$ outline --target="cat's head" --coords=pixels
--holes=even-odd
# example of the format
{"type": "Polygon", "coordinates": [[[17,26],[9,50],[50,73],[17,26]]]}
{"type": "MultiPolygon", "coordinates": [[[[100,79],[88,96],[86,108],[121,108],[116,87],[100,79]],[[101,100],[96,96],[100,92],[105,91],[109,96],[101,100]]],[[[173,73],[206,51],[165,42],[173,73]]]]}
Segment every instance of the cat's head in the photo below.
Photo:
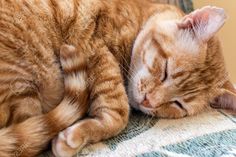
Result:
{"type": "Polygon", "coordinates": [[[224,64],[221,47],[219,42],[215,35],[225,22],[226,18],[224,10],[220,8],[208,6],[193,12],[183,17],[180,12],[166,11],[157,14],[150,18],[138,36],[135,42],[132,54],[130,74],[132,73],[129,83],[129,95],[132,106],[148,114],[161,117],[177,118],[195,114],[202,110],[203,108],[212,104],[219,107],[224,105],[224,108],[232,108],[236,109],[236,93],[232,85],[229,80],[224,64]]]}

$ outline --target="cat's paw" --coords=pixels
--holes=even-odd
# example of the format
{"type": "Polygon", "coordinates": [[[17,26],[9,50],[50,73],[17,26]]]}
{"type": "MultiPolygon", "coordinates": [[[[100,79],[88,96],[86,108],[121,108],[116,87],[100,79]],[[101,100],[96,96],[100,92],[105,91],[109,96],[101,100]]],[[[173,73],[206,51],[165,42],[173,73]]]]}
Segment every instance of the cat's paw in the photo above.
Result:
{"type": "Polygon", "coordinates": [[[79,137],[79,135],[74,136],[74,135],[76,132],[75,127],[70,127],[65,130],[59,133],[59,135],[53,139],[52,145],[52,149],[53,153],[56,157],[71,157],[81,150],[84,147],[85,143],[83,139],[84,138],[79,137]]]}
{"type": "Polygon", "coordinates": [[[176,119],[186,117],[188,114],[187,110],[180,107],[178,105],[172,104],[172,105],[160,107],[159,110],[156,111],[156,113],[159,117],[163,118],[176,119]]]}

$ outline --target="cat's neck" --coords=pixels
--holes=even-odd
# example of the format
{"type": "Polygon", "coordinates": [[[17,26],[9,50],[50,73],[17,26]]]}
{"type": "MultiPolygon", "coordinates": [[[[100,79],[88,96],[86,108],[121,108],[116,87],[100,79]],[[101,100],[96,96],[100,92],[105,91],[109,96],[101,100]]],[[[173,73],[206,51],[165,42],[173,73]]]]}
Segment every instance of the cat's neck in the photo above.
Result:
{"type": "Polygon", "coordinates": [[[111,53],[112,53],[120,64],[121,70],[124,77],[129,76],[128,72],[130,64],[131,54],[134,42],[137,36],[145,24],[148,20],[158,9],[157,4],[150,3],[146,1],[140,0],[129,0],[131,1],[123,0],[113,0],[111,1],[101,1],[103,2],[101,14],[98,16],[96,30],[96,36],[103,39],[111,53]]]}
{"type": "Polygon", "coordinates": [[[174,7],[169,5],[163,5],[146,1],[140,0],[123,1],[121,0],[119,1],[124,5],[119,5],[115,4],[116,0],[112,0],[114,1],[109,1],[104,10],[102,15],[107,14],[105,20],[101,17],[100,21],[104,21],[106,20],[106,23],[100,23],[97,30],[96,30],[98,35],[99,33],[108,46],[109,50],[113,53],[117,60],[120,64],[121,70],[125,79],[127,80],[127,77],[133,77],[128,73],[133,71],[129,69],[130,67],[131,58],[133,46],[137,37],[149,21],[153,19],[151,17],[166,14],[164,13],[168,11],[167,15],[171,16],[166,18],[175,18],[179,16],[183,16],[183,12],[182,12],[174,7]],[[109,26],[113,26],[112,31],[108,31],[106,28],[109,26]]]}

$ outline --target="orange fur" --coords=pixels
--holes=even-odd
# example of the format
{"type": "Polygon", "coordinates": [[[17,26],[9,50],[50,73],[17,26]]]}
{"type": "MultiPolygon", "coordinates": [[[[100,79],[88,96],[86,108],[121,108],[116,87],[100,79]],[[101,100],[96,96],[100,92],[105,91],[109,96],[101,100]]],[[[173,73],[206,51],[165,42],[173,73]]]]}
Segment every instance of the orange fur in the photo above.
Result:
{"type": "Polygon", "coordinates": [[[231,92],[235,93],[226,70],[222,53],[222,49],[219,41],[215,34],[224,24],[226,17],[223,9],[209,6],[192,12],[188,15],[185,15],[175,7],[171,7],[163,12],[156,14],[148,20],[143,29],[139,34],[135,42],[131,62],[131,69],[135,74],[129,85],[131,103],[135,108],[139,109],[148,114],[160,117],[169,118],[180,118],[186,116],[193,115],[198,113],[205,108],[215,100],[215,106],[222,107],[235,110],[235,95],[231,92]],[[143,58],[141,62],[139,58],[143,58]],[[224,86],[227,82],[228,86],[224,86]]]}
{"type": "MultiPolygon", "coordinates": [[[[228,77],[224,75],[226,71],[224,67],[219,41],[214,36],[201,46],[199,51],[192,54],[187,52],[188,48],[182,49],[173,43],[173,37],[153,26],[166,19],[180,22],[179,29],[189,29],[191,25],[187,19],[183,19],[184,14],[175,7],[167,5],[160,5],[140,0],[66,0],[62,1],[52,0],[39,1],[35,0],[2,0],[0,4],[0,68],[1,81],[0,94],[0,126],[5,128],[0,131],[0,156],[4,157],[15,156],[34,156],[44,149],[52,138],[59,133],[53,141],[53,152],[58,156],[71,156],[88,144],[112,137],[120,132],[127,125],[129,110],[128,101],[123,80],[128,80],[131,104],[145,112],[157,116],[172,118],[177,118],[197,113],[205,107],[214,98],[223,94],[222,85],[216,83],[225,78],[228,82],[228,77]],[[190,97],[181,97],[184,102],[184,106],[170,99],[177,95],[181,95],[197,92],[190,97]],[[137,74],[139,67],[148,66],[147,70],[152,76],[143,78],[137,74]],[[173,70],[168,71],[168,77],[163,69],[167,66],[166,59],[171,60],[173,70]],[[137,92],[147,93],[138,102],[133,96],[137,92]],[[163,86],[163,81],[172,76],[175,81],[171,81],[171,86],[163,86]],[[184,55],[178,55],[174,50],[185,50],[184,55]],[[162,107],[153,111],[152,104],[162,107]],[[173,71],[180,66],[184,71],[173,71]],[[88,60],[88,68],[86,69],[85,56],[88,60]],[[136,42],[140,39],[139,44],[133,44],[138,35],[136,42]],[[64,44],[68,44],[76,46],[61,46],[64,44]],[[134,47],[130,66],[131,52],[134,47]],[[150,22],[150,31],[146,26],[150,22]],[[87,112],[88,116],[81,121],[87,112]],[[86,102],[89,94],[90,102],[86,102]],[[143,31],[149,32],[142,36],[143,31]],[[143,52],[150,50],[154,53],[143,52]],[[75,121],[79,121],[69,128],[75,121]],[[135,84],[137,80],[142,83],[135,84]],[[60,133],[58,132],[66,128],[68,128],[60,133]]],[[[207,40],[206,36],[202,39],[207,40]]]]}

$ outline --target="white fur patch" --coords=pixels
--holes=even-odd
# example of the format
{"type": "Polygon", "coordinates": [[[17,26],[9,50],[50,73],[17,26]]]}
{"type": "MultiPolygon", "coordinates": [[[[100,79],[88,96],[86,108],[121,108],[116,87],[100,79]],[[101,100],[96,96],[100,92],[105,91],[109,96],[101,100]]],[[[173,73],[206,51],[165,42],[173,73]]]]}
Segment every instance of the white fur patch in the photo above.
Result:
{"type": "Polygon", "coordinates": [[[53,141],[53,153],[58,157],[70,157],[73,155],[82,148],[83,148],[85,144],[82,138],[73,139],[73,136],[78,128],[80,127],[81,123],[82,122],[79,122],[59,133],[58,137],[56,137],[53,141]]]}
{"type": "Polygon", "coordinates": [[[63,150],[63,143],[60,143],[65,141],[63,139],[62,142],[58,136],[58,138],[54,138],[52,142],[53,148],[52,146],[53,154],[57,157],[71,157],[71,155],[67,153],[67,152],[63,150]]]}
{"type": "MultiPolygon", "coordinates": [[[[67,133],[67,140],[66,138],[67,145],[71,147],[72,148],[76,149],[78,147],[78,143],[77,145],[76,141],[73,141],[73,134],[76,134],[74,133],[77,128],[78,127],[79,127],[77,123],[77,125],[75,124],[65,130],[67,133]]],[[[76,139],[79,140],[81,139],[76,139]]]]}
{"type": "Polygon", "coordinates": [[[73,90],[80,91],[86,89],[87,85],[85,78],[86,80],[86,73],[84,72],[78,72],[80,73],[69,75],[70,76],[66,76],[65,81],[65,86],[69,86],[70,88],[71,89],[75,89],[73,90]]]}
{"type": "Polygon", "coordinates": [[[188,31],[190,30],[178,30],[177,25],[176,26],[177,21],[176,20],[173,20],[169,21],[164,21],[159,23],[159,26],[160,30],[158,30],[164,33],[162,34],[165,34],[171,38],[174,42],[174,44],[167,47],[173,51],[179,51],[182,53],[186,53],[197,54],[199,51],[199,43],[197,42],[197,38],[194,38],[192,34],[188,31]]]}
{"type": "Polygon", "coordinates": [[[143,101],[144,97],[144,94],[146,93],[142,93],[142,91],[140,89],[141,81],[140,83],[141,79],[150,77],[150,75],[149,71],[145,68],[143,67],[142,69],[138,71],[138,72],[134,77],[132,83],[129,85],[131,85],[130,88],[132,88],[132,95],[134,98],[136,102],[141,103],[143,101]]]}
{"type": "Polygon", "coordinates": [[[65,0],[67,1],[63,0],[58,0],[57,2],[62,10],[63,10],[63,13],[64,17],[70,17],[72,14],[73,16],[74,6],[73,0],[65,0]]]}
{"type": "Polygon", "coordinates": [[[75,107],[79,105],[78,104],[76,105],[68,105],[72,102],[71,101],[64,98],[61,103],[60,103],[58,107],[62,107],[60,108],[64,111],[57,113],[59,114],[55,116],[59,119],[60,119],[59,117],[63,118],[61,119],[63,120],[57,120],[59,121],[63,121],[65,120],[64,117],[71,117],[73,115],[79,114],[76,112],[78,112],[76,108],[78,107],[75,107]]]}
{"type": "Polygon", "coordinates": [[[81,64],[81,60],[78,58],[70,59],[72,58],[64,59],[61,57],[60,62],[61,60],[62,67],[66,69],[70,69],[74,67],[76,65],[77,65],[81,64]]]}
{"type": "Polygon", "coordinates": [[[183,52],[184,53],[198,54],[199,50],[199,43],[197,42],[197,38],[194,38],[188,30],[181,30],[177,32],[176,41],[175,39],[176,43],[175,41],[175,46],[179,48],[179,50],[183,52]]]}
{"type": "Polygon", "coordinates": [[[147,41],[149,42],[146,42],[144,46],[144,51],[146,51],[142,53],[145,53],[144,60],[145,60],[147,65],[151,68],[153,65],[154,59],[158,52],[156,51],[158,51],[155,46],[150,42],[152,41],[147,41]]]}

